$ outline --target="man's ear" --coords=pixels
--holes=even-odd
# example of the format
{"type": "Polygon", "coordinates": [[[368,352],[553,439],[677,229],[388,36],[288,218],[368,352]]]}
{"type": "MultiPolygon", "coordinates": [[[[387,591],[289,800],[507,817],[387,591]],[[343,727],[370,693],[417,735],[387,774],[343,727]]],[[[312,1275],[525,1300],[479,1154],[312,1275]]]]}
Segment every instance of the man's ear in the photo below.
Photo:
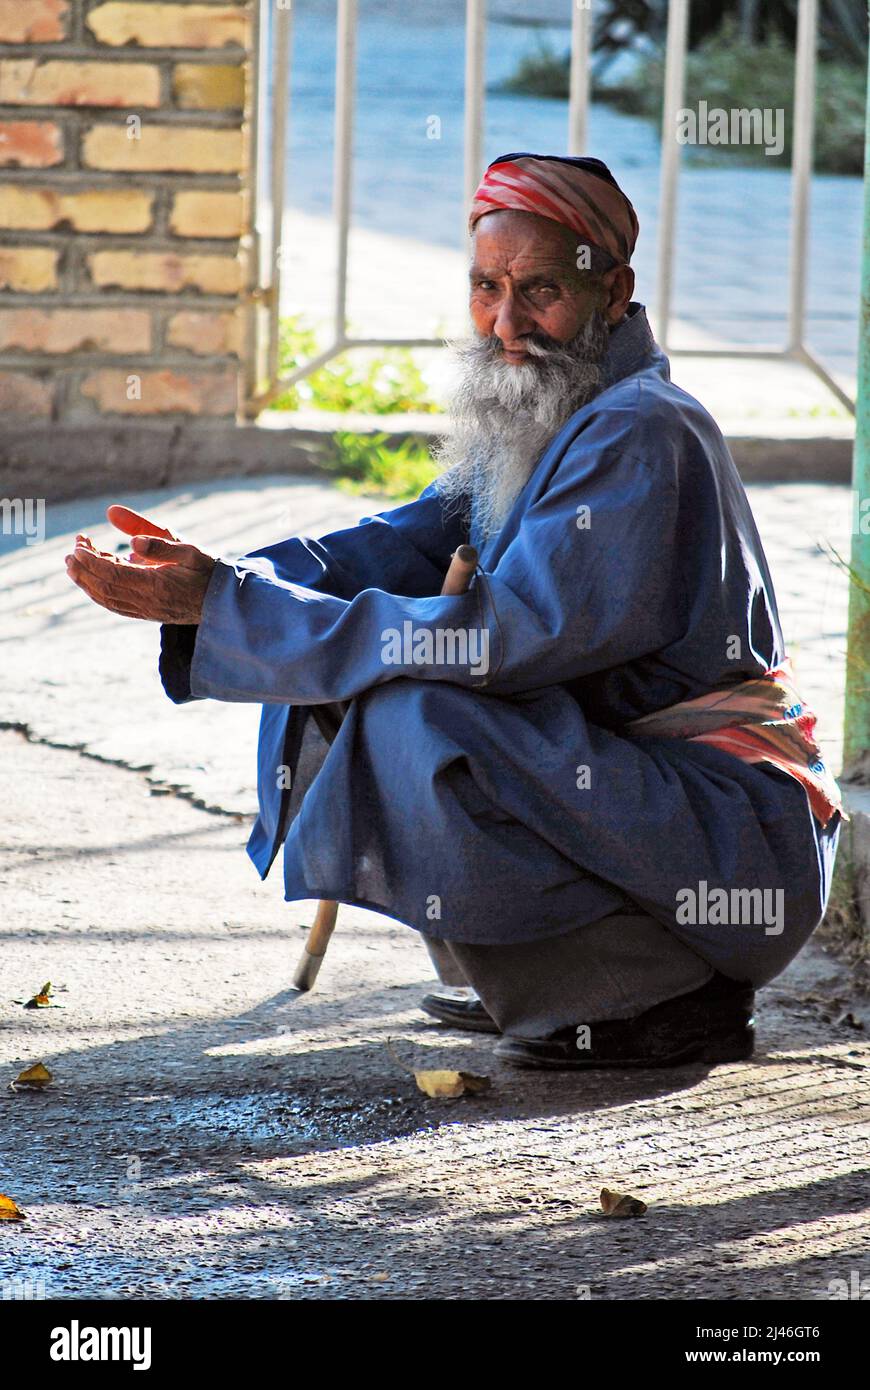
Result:
{"type": "Polygon", "coordinates": [[[633,269],[628,264],[620,264],[608,271],[602,278],[606,296],[603,308],[604,317],[612,327],[622,320],[631,301],[635,285],[635,277],[633,269]]]}

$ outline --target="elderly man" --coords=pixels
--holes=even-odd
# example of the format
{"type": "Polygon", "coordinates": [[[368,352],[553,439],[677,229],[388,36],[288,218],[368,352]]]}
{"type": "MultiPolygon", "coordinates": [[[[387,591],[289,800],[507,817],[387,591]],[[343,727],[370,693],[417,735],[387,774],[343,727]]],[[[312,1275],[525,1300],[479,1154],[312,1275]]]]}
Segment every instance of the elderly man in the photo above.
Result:
{"type": "Polygon", "coordinates": [[[720,432],[704,408],[674,385],[633,290],[634,209],[600,160],[510,153],[489,166],[470,210],[472,342],[458,350],[461,371],[441,477],[416,501],[319,540],[291,539],[227,564],[121,513],[116,519],[135,536],[132,564],[98,553],[82,537],[68,563],[73,580],[111,610],[164,623],[161,671],[169,697],[263,702],[259,759],[260,810],[248,851],[264,877],[283,842],[286,899],[320,897],[372,908],[416,928],[429,944],[444,985],[423,1002],[444,1023],[503,1033],[496,1052],[517,1065],[562,1068],[669,1065],[744,1059],[753,1051],[753,989],[778,975],[810,936],[826,905],[841,813],[837,789],[813,739],[814,718],[792,686],[768,568],[745,494],[720,432]],[[479,549],[479,572],[465,595],[436,597],[454,549],[469,540],[479,549]],[[332,742],[323,740],[324,710],[340,701],[346,713],[332,742]]]}

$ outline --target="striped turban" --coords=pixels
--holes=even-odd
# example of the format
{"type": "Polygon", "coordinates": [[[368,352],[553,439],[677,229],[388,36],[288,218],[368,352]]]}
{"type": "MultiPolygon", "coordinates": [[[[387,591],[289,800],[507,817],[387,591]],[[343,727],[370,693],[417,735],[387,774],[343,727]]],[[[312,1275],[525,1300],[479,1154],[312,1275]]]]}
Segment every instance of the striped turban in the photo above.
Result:
{"type": "Polygon", "coordinates": [[[512,153],[498,158],[488,166],[472,202],[469,220],[469,232],[485,214],[502,208],[539,214],[567,226],[590,243],[605,250],[615,262],[627,264],[634,250],[638,233],[638,221],[633,207],[604,163],[594,158],[549,156],[526,153],[512,153]]]}

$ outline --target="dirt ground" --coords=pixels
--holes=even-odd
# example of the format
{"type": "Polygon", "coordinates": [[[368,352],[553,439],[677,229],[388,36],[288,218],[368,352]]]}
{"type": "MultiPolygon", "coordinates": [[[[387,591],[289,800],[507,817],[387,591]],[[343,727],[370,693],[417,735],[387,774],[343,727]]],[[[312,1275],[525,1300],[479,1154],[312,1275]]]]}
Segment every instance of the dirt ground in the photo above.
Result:
{"type": "Polygon", "coordinates": [[[492,1056],[492,1039],[443,1030],[416,1009],[431,967],[413,931],[369,913],[345,908],[316,992],[299,997],[289,984],[313,905],[283,904],[279,869],[262,885],[243,851],[248,825],[244,817],[212,814],[149,784],[144,774],[0,732],[0,793],[7,811],[0,850],[3,968],[0,977],[0,1190],[15,1198],[28,1219],[2,1226],[0,1285],[8,1298],[26,1282],[48,1298],[527,1299],[828,1299],[830,1280],[868,1279],[868,1011],[842,967],[815,945],[759,997],[757,1058],[747,1064],[642,1072],[538,1075],[509,1069],[492,1056]],[[453,1101],[428,1100],[405,1069],[444,1066],[488,1074],[490,1092],[453,1101]],[[637,1220],[605,1220],[597,1206],[604,1185],[642,1197],[649,1213],[637,1220]],[[43,1092],[12,1091],[6,1083],[40,1060],[55,1078],[43,1092]],[[21,1006],[48,979],[58,1007],[29,1011],[21,1006]]]}

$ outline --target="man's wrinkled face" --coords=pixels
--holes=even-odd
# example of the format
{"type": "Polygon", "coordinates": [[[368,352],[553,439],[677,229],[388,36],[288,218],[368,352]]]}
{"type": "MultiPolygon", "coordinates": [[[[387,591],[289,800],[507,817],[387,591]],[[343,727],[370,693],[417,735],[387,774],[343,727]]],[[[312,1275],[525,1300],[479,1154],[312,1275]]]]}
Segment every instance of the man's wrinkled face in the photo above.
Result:
{"type": "Polygon", "coordinates": [[[473,239],[473,259],[470,274],[470,312],[477,334],[501,340],[503,361],[517,366],[534,361],[526,343],[537,338],[563,343],[574,338],[597,308],[609,324],[620,321],[633,288],[633,277],[627,267],[618,267],[596,280],[577,266],[582,240],[568,228],[547,218],[512,210],[500,210],[486,215],[477,222],[473,239]],[[623,272],[632,278],[630,286],[623,272]]]}
{"type": "Polygon", "coordinates": [[[545,448],[568,418],[599,392],[611,326],[623,317],[633,286],[633,274],[626,265],[604,270],[599,262],[596,273],[577,268],[579,246],[576,234],[555,221],[524,212],[503,209],[483,216],[475,226],[470,305],[475,334],[469,341],[455,344],[453,355],[460,374],[451,398],[452,429],[435,450],[443,469],[437,485],[446,506],[467,515],[482,538],[497,532],[545,448]]]}

